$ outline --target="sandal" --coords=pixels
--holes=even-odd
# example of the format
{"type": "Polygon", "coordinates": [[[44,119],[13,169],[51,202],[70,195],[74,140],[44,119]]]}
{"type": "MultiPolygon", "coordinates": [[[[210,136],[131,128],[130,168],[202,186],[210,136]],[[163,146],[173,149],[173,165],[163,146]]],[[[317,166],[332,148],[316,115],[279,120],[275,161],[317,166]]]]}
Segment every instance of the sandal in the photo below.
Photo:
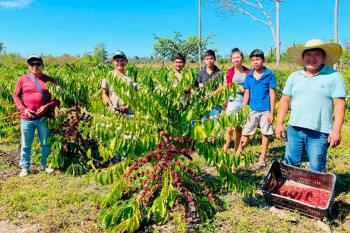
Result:
{"type": "Polygon", "coordinates": [[[254,166],[254,170],[261,170],[267,167],[267,164],[264,162],[259,162],[254,166]]]}

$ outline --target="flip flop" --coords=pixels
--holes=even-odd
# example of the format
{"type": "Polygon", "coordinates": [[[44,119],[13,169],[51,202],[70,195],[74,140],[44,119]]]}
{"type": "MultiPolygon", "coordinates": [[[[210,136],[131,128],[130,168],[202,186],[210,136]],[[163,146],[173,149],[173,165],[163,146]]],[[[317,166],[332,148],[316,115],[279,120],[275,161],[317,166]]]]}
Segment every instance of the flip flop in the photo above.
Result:
{"type": "Polygon", "coordinates": [[[258,163],[254,166],[254,170],[261,170],[267,167],[267,164],[265,162],[261,163],[260,162],[258,163]]]}

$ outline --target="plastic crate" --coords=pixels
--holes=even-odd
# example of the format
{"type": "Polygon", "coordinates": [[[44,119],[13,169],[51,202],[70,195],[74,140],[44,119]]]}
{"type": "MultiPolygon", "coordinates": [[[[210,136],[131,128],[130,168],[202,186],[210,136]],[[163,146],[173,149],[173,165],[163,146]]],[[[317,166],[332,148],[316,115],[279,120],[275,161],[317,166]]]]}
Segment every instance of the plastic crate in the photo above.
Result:
{"type": "Polygon", "coordinates": [[[334,191],[336,180],[336,176],[331,173],[326,173],[314,172],[281,163],[277,161],[273,161],[268,173],[261,186],[262,191],[265,199],[269,204],[299,212],[303,214],[314,218],[321,219],[325,217],[332,218],[332,211],[334,200],[334,191]],[[302,187],[309,187],[321,189],[321,190],[330,192],[330,196],[325,208],[323,208],[307,204],[303,202],[273,193],[273,191],[285,183],[286,182],[291,182],[302,187]]]}

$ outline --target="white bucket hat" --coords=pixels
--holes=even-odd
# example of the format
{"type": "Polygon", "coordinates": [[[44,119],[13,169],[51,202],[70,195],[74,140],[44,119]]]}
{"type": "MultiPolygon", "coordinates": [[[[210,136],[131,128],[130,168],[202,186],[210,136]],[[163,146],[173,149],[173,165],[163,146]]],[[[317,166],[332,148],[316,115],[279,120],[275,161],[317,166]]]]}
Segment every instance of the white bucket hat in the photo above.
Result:
{"type": "Polygon", "coordinates": [[[290,57],[295,63],[299,65],[304,66],[304,61],[302,57],[303,52],[306,50],[310,49],[319,48],[325,51],[326,55],[326,57],[324,63],[327,65],[331,66],[338,61],[342,53],[342,48],[340,44],[331,42],[325,43],[318,39],[312,39],[308,41],[307,41],[305,45],[306,46],[298,46],[290,47],[287,51],[290,57]]]}

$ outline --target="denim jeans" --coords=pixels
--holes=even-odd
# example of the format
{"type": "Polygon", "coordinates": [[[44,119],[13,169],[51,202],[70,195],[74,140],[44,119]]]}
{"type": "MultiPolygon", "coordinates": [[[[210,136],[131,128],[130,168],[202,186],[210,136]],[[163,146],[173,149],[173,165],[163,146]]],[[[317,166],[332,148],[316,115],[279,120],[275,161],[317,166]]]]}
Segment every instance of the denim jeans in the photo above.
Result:
{"type": "Polygon", "coordinates": [[[291,165],[300,167],[305,152],[307,153],[309,161],[309,170],[311,171],[326,172],[326,164],[327,150],[329,145],[328,140],[328,134],[304,128],[293,126],[288,126],[287,133],[287,138],[285,156],[285,163],[291,165]]]}
{"type": "Polygon", "coordinates": [[[42,118],[35,120],[21,120],[21,158],[19,164],[19,166],[23,169],[29,170],[30,166],[30,162],[31,148],[33,141],[34,137],[35,129],[37,129],[40,142],[42,151],[41,152],[41,164],[44,169],[47,168],[47,157],[50,152],[50,147],[47,142],[48,134],[49,136],[49,131],[46,126],[46,118],[42,118]]]}
{"type": "Polygon", "coordinates": [[[209,112],[204,115],[201,119],[202,123],[203,122],[207,119],[214,117],[218,117],[216,116],[220,115],[222,108],[219,104],[218,106],[217,106],[209,112]]]}

